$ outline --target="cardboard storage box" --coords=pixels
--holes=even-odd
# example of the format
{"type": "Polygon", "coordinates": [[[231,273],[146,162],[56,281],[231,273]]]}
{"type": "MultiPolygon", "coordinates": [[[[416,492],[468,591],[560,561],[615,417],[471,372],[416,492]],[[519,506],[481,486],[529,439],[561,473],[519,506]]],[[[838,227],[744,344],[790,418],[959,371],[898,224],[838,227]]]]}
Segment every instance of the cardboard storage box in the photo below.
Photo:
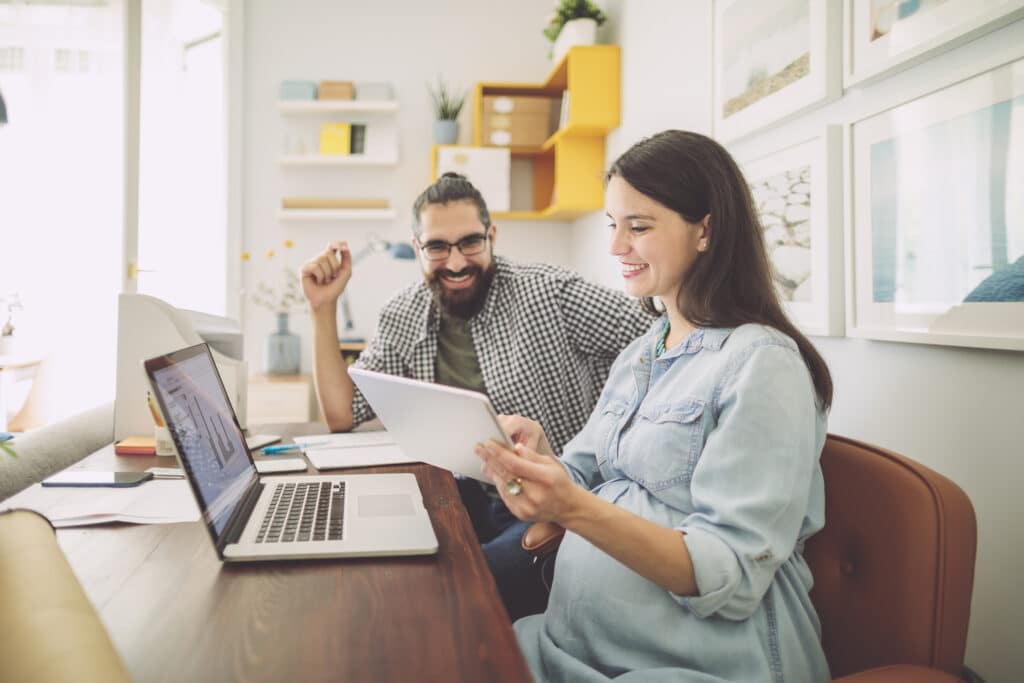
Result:
{"type": "Polygon", "coordinates": [[[281,82],[279,92],[279,99],[284,100],[313,100],[317,99],[317,85],[314,81],[292,80],[285,80],[281,82]]]}
{"type": "Polygon", "coordinates": [[[464,175],[480,192],[485,199],[490,212],[510,211],[510,195],[511,157],[509,149],[492,149],[468,146],[440,146],[437,151],[437,177],[449,171],[464,175]]]}
{"type": "Polygon", "coordinates": [[[540,146],[553,132],[551,125],[552,110],[556,106],[553,98],[540,96],[502,96],[484,95],[483,100],[482,131],[482,141],[484,145],[497,146],[540,146]]]}
{"type": "Polygon", "coordinates": [[[358,100],[389,100],[393,99],[393,94],[391,84],[386,82],[364,82],[355,84],[355,98],[358,100]]]}
{"type": "Polygon", "coordinates": [[[348,81],[320,81],[318,89],[318,99],[323,100],[349,100],[353,99],[354,93],[354,86],[352,82],[348,81]]]}

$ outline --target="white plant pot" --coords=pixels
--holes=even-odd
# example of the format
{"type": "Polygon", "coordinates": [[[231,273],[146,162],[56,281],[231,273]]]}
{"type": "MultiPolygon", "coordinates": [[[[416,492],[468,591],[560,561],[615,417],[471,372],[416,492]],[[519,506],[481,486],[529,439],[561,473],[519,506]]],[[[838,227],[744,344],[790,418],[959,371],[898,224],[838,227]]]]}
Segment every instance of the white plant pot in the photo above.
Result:
{"type": "Polygon", "coordinates": [[[552,55],[555,62],[559,62],[571,46],[580,45],[593,45],[596,41],[597,21],[591,18],[582,18],[568,21],[562,28],[555,41],[552,55]]]}

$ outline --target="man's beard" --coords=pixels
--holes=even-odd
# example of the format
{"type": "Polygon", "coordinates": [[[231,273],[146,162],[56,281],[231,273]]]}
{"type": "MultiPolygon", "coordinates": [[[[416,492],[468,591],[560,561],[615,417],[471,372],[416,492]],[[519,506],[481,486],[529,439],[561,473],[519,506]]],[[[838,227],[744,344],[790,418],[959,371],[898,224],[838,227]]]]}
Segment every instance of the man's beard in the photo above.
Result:
{"type": "Polygon", "coordinates": [[[496,265],[493,259],[485,271],[481,266],[468,265],[460,271],[456,272],[446,269],[441,269],[425,275],[427,283],[443,311],[453,316],[466,320],[475,316],[482,308],[484,304],[496,271],[496,265]],[[472,286],[465,289],[449,290],[442,281],[443,276],[459,276],[465,274],[476,276],[472,286]]]}

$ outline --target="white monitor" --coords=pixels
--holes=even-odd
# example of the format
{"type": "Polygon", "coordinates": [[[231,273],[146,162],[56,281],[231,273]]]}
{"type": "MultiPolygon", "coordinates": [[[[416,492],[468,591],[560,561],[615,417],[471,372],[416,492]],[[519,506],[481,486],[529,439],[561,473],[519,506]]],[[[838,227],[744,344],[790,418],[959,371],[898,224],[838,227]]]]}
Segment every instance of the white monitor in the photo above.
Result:
{"type": "Polygon", "coordinates": [[[114,412],[114,441],[133,436],[145,436],[153,433],[154,423],[146,401],[149,386],[143,363],[147,359],[202,342],[209,343],[215,361],[241,426],[246,428],[247,364],[242,358],[243,340],[239,324],[231,319],[176,308],[158,298],[139,294],[120,294],[118,308],[116,390],[114,412]]]}

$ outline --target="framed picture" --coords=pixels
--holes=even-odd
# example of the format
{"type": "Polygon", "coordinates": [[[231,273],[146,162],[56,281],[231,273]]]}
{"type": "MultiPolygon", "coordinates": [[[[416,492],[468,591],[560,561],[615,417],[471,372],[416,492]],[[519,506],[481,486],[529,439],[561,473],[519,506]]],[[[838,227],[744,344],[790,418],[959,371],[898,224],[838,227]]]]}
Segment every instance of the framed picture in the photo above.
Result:
{"type": "Polygon", "coordinates": [[[841,93],[841,6],[837,2],[817,0],[718,0],[715,4],[713,46],[713,120],[715,137],[721,141],[733,140],[812,107],[837,98],[841,93]]]}
{"type": "Polygon", "coordinates": [[[777,290],[792,320],[804,333],[814,335],[842,335],[844,326],[843,297],[842,218],[842,127],[826,126],[820,135],[742,164],[765,235],[777,290]]]}
{"type": "Polygon", "coordinates": [[[850,125],[848,135],[852,170],[847,237],[848,268],[847,334],[878,339],[1024,351],[1024,60],[1017,60],[850,125]]]}
{"type": "Polygon", "coordinates": [[[1024,16],[1024,0],[844,0],[846,44],[844,52],[844,86],[849,87],[875,79],[885,74],[912,66],[941,50],[947,50],[1024,16]]]}

